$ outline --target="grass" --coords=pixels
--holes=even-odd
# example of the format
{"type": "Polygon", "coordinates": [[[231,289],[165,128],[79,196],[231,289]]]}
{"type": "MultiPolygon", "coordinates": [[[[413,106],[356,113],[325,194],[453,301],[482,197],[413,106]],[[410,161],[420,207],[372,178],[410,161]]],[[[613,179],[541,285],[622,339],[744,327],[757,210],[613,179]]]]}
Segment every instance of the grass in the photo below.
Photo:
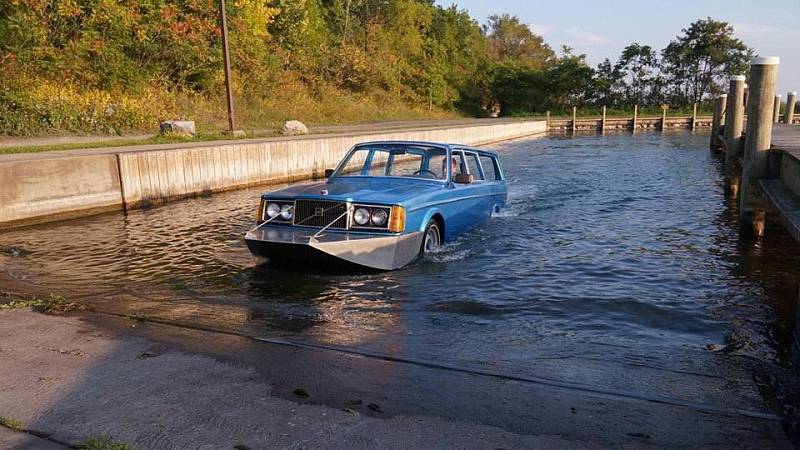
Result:
{"type": "Polygon", "coordinates": [[[13,418],[5,416],[0,416],[0,426],[1,426],[17,431],[23,431],[23,424],[19,421],[13,418]]]}
{"type": "MultiPolygon", "coordinates": [[[[200,134],[191,138],[176,136],[155,136],[150,138],[134,139],[130,139],[110,138],[93,142],[79,143],[50,144],[46,145],[26,145],[0,148],[0,154],[10,154],[31,153],[85,149],[126,146],[147,145],[168,144],[194,142],[204,142],[218,140],[233,139],[229,135],[221,133],[211,133],[207,134],[200,134]]],[[[264,137],[271,134],[265,133],[260,136],[256,134],[248,134],[248,137],[264,137]]],[[[278,133],[272,133],[273,136],[278,133]]]]}
{"type": "Polygon", "coordinates": [[[107,436],[101,436],[97,437],[93,437],[75,447],[81,450],[136,450],[133,446],[118,440],[114,440],[107,436]]]}
{"type": "Polygon", "coordinates": [[[0,304],[0,310],[5,310],[31,308],[37,311],[55,315],[62,314],[77,310],[84,310],[88,308],[84,305],[68,302],[61,295],[51,294],[48,298],[42,298],[34,297],[29,300],[14,300],[7,303],[0,304]]]}

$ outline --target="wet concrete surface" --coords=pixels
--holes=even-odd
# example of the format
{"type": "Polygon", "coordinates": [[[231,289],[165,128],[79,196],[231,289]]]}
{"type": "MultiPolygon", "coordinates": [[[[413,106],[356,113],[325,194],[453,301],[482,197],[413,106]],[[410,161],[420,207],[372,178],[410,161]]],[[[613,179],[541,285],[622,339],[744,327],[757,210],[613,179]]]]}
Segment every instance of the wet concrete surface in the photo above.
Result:
{"type": "MultiPolygon", "coordinates": [[[[89,439],[104,436],[140,449],[229,448],[455,448],[594,448],[597,444],[579,442],[555,435],[528,435],[515,433],[471,420],[462,421],[430,416],[386,413],[389,398],[367,404],[366,408],[379,418],[358,413],[356,401],[341,409],[316,405],[314,387],[309,385],[309,393],[295,387],[293,394],[301,401],[289,401],[275,396],[268,378],[241,361],[230,364],[199,354],[186,352],[177,341],[168,342],[171,332],[159,333],[158,342],[121,332],[127,324],[92,324],[87,318],[47,316],[26,310],[0,311],[0,412],[20,422],[27,434],[0,432],[0,443],[9,443],[12,448],[59,448],[33,434],[77,446],[89,439]]],[[[216,335],[206,336],[195,333],[181,337],[194,341],[201,339],[233,349],[243,349],[241,342],[216,335]]],[[[302,354],[282,356],[306,358],[302,354]]],[[[275,356],[261,353],[260,358],[275,356]]],[[[315,369],[307,364],[306,371],[315,369]]],[[[241,354],[235,350],[229,356],[241,354]]]]}

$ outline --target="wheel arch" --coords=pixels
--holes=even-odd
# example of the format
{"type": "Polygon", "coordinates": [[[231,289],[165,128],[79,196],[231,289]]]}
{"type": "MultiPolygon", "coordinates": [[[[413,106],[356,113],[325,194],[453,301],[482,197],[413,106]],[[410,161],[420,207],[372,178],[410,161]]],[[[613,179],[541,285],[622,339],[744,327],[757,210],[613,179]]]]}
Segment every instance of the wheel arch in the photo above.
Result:
{"type": "Polygon", "coordinates": [[[440,236],[441,242],[444,242],[446,234],[446,222],[444,216],[441,211],[437,208],[432,208],[426,212],[422,221],[421,222],[419,231],[424,233],[426,229],[428,224],[431,220],[435,220],[439,226],[440,232],[440,236]]]}

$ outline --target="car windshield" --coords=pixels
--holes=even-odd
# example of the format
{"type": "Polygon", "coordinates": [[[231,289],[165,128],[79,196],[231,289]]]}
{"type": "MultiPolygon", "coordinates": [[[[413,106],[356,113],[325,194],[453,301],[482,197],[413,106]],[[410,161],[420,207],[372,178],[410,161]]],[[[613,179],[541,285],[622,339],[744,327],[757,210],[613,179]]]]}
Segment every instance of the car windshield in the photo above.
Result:
{"type": "Polygon", "coordinates": [[[362,176],[383,177],[405,177],[441,180],[447,180],[446,150],[441,148],[407,144],[377,144],[360,146],[350,153],[340,165],[334,176],[345,177],[362,176]]]}

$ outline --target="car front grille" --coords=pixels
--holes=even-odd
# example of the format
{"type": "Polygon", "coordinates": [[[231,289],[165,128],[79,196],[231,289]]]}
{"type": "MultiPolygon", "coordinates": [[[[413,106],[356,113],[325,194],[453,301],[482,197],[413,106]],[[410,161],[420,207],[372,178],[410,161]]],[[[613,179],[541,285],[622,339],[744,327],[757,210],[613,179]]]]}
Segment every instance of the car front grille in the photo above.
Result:
{"type": "Polygon", "coordinates": [[[315,200],[296,200],[294,211],[294,225],[299,226],[320,227],[325,227],[331,224],[329,228],[334,229],[347,229],[348,217],[346,213],[348,207],[346,202],[315,200]]]}

